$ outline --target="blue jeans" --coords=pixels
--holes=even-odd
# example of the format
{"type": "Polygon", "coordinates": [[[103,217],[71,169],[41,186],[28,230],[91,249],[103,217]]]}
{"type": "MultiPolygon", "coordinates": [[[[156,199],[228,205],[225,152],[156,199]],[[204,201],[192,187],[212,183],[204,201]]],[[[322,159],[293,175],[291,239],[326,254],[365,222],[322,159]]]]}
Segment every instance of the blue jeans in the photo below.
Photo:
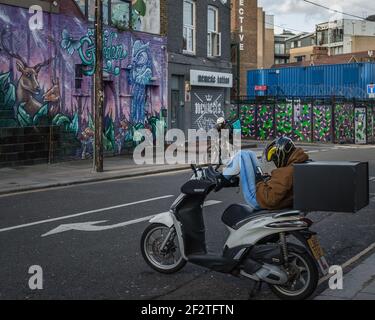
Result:
{"type": "Polygon", "coordinates": [[[230,162],[223,172],[224,177],[229,178],[235,176],[240,175],[242,189],[243,195],[248,205],[252,207],[255,210],[260,210],[261,208],[258,203],[256,199],[256,171],[259,164],[256,154],[252,151],[239,151],[230,162]]]}

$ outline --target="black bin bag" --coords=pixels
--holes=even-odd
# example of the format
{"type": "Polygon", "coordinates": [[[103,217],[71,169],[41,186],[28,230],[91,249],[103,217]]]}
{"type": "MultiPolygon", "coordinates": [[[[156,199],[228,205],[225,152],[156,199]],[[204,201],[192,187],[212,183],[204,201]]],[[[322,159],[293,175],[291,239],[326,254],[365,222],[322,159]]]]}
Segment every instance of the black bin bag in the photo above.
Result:
{"type": "Polygon", "coordinates": [[[294,207],[296,210],[309,211],[321,211],[350,213],[354,213],[369,205],[369,166],[367,162],[330,162],[309,162],[302,164],[298,164],[294,166],[294,207]]]}

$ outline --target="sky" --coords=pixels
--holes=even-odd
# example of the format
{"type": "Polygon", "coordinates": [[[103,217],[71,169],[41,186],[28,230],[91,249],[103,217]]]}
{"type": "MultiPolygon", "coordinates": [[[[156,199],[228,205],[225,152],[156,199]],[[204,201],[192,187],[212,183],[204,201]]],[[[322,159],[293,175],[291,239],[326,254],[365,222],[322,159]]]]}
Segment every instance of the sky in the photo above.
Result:
{"type": "MultiPolygon", "coordinates": [[[[274,24],[281,26],[285,29],[292,28],[297,30],[290,30],[296,33],[301,32],[311,32],[315,30],[315,25],[319,23],[326,22],[332,19],[334,20],[342,18],[342,15],[320,8],[305,2],[302,0],[258,0],[258,6],[262,6],[268,14],[273,14],[275,18],[274,24]]],[[[311,0],[311,1],[339,11],[356,15],[362,17],[366,17],[369,15],[375,14],[375,0],[311,0]]],[[[283,28],[275,27],[276,33],[281,33],[283,28]]],[[[345,16],[343,17],[346,18],[351,19],[351,17],[345,16]]]]}

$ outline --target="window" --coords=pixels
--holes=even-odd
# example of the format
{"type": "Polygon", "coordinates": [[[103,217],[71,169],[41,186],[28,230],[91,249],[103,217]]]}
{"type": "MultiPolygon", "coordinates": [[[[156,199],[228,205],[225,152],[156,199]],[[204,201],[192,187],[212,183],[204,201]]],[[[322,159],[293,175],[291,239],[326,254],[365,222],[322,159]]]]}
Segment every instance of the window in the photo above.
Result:
{"type": "Polygon", "coordinates": [[[195,21],[195,2],[191,0],[184,0],[183,17],[183,49],[184,53],[196,54],[195,53],[196,24],[195,21]]]}
{"type": "Polygon", "coordinates": [[[344,34],[343,29],[332,29],[330,33],[330,42],[332,43],[343,42],[343,38],[344,34]]]}
{"type": "Polygon", "coordinates": [[[343,54],[343,46],[339,46],[341,47],[335,47],[331,48],[331,55],[336,55],[343,54]]]}
{"type": "Polygon", "coordinates": [[[86,0],[76,0],[76,2],[79,7],[84,15],[86,15],[86,0]]]}
{"type": "Polygon", "coordinates": [[[286,60],[277,58],[276,57],[275,62],[276,65],[280,64],[284,64],[286,62],[284,61],[286,60]]]}
{"type": "Polygon", "coordinates": [[[317,44],[320,45],[328,44],[328,30],[323,30],[325,31],[319,31],[317,34],[317,44]]]}
{"type": "Polygon", "coordinates": [[[275,54],[285,54],[285,44],[283,43],[275,43],[275,54]]]}
{"type": "Polygon", "coordinates": [[[83,73],[83,66],[80,64],[76,64],[75,67],[75,89],[82,89],[83,73]]]}
{"type": "Polygon", "coordinates": [[[123,2],[125,1],[117,0],[111,0],[111,24],[115,26],[120,29],[130,29],[131,25],[130,21],[131,15],[131,2],[129,1],[123,2]]]}
{"type": "Polygon", "coordinates": [[[219,27],[218,16],[219,18],[218,10],[217,8],[210,6],[208,8],[208,18],[207,22],[208,28],[208,56],[211,57],[217,57],[221,56],[221,33],[219,33],[219,27]]]}
{"type": "MultiPolygon", "coordinates": [[[[103,0],[103,22],[106,24],[111,24],[120,29],[126,29],[130,28],[131,24],[131,0],[103,0]]],[[[95,0],[75,0],[77,4],[83,13],[91,22],[95,21],[95,0]]]]}
{"type": "Polygon", "coordinates": [[[303,56],[296,56],[295,58],[296,62],[302,62],[306,60],[306,58],[303,54],[303,56]]]}
{"type": "Polygon", "coordinates": [[[300,39],[297,43],[297,47],[299,47],[299,49],[302,45],[302,43],[300,39]]]}
{"type": "Polygon", "coordinates": [[[293,42],[291,42],[291,47],[292,49],[295,48],[295,43],[293,42]]]}
{"type": "MultiPolygon", "coordinates": [[[[88,17],[89,21],[95,21],[95,0],[88,0],[88,17]]],[[[103,23],[105,24],[109,24],[109,18],[108,20],[109,14],[109,0],[103,0],[103,23]]]]}

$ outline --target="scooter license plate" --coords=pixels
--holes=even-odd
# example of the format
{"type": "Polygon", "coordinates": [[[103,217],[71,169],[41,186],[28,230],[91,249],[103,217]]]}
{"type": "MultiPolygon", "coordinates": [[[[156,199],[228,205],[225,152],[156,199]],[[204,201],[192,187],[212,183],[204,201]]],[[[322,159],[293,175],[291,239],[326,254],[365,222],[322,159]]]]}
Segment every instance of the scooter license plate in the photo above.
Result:
{"type": "Polygon", "coordinates": [[[329,269],[329,266],[325,258],[323,249],[322,248],[320,244],[317,235],[313,236],[308,240],[308,244],[312,252],[320,267],[323,274],[327,274],[329,269]]]}
{"type": "Polygon", "coordinates": [[[322,248],[321,247],[318,239],[317,236],[313,235],[308,241],[309,246],[316,260],[318,260],[325,255],[322,248]]]}

